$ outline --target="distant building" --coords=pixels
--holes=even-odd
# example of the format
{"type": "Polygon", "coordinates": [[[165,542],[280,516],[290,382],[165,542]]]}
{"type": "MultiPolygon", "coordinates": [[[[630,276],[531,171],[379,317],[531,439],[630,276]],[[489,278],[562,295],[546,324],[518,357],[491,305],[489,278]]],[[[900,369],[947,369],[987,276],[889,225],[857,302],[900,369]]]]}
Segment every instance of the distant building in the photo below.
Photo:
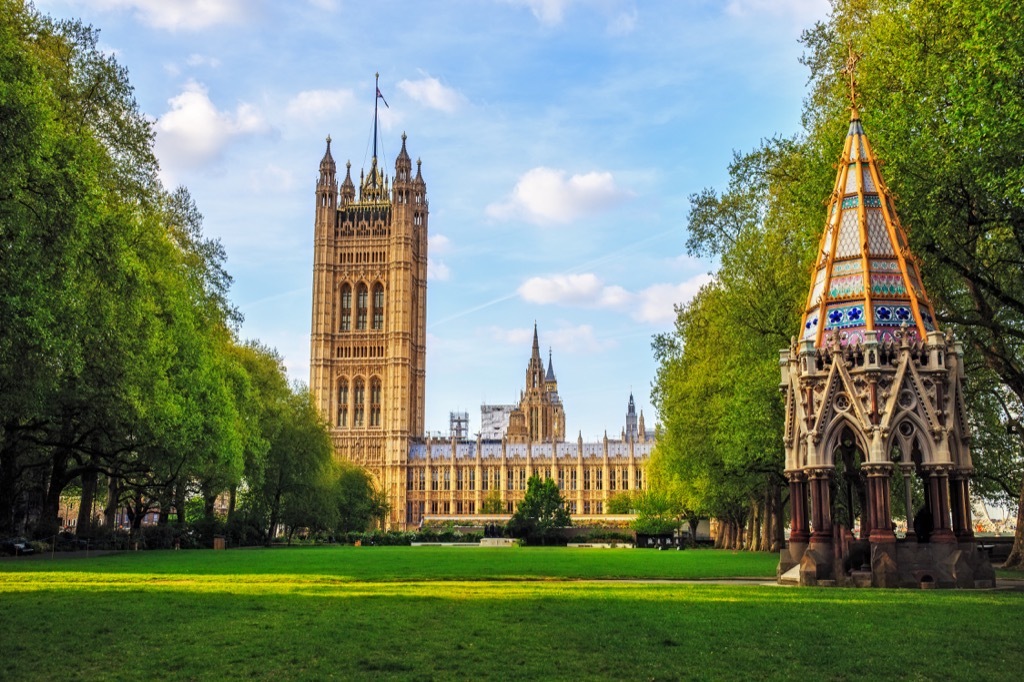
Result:
{"type": "Polygon", "coordinates": [[[478,516],[485,498],[496,496],[507,513],[524,494],[529,476],[538,475],[557,480],[572,514],[577,517],[602,516],[608,498],[620,491],[644,488],[644,470],[652,443],[641,438],[593,443],[565,442],[565,412],[559,395],[550,352],[546,369],[541,361],[536,325],[524,389],[517,405],[482,405],[480,435],[470,440],[468,412],[452,412],[448,439],[424,437],[428,201],[419,160],[414,175],[404,133],[392,179],[378,166],[375,112],[373,154],[368,171],[360,172],[358,187],[352,179],[350,163],[339,185],[329,136],[315,189],[314,249],[310,376],[310,389],[319,410],[329,423],[336,456],[367,467],[391,504],[390,528],[405,528],[419,524],[427,516],[478,516]]]}
{"type": "Polygon", "coordinates": [[[449,412],[449,437],[460,440],[469,437],[469,417],[468,412],[449,412]]]}
{"type": "Polygon", "coordinates": [[[480,437],[484,440],[500,440],[506,436],[511,413],[517,409],[517,405],[493,405],[483,404],[481,407],[481,418],[480,437]]]}
{"type": "Polygon", "coordinates": [[[531,356],[526,372],[526,385],[517,408],[509,416],[507,435],[509,442],[518,443],[547,442],[562,442],[565,438],[565,416],[564,409],[558,394],[557,380],[554,374],[550,350],[548,363],[546,371],[540,356],[537,329],[535,323],[531,356]]]}

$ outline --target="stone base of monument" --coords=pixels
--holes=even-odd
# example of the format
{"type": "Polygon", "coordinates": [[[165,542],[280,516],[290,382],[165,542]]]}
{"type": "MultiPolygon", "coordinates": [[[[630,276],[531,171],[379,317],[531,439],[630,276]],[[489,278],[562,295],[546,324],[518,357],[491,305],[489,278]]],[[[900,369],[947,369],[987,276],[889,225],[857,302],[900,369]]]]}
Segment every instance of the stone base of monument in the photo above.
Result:
{"type": "Polygon", "coordinates": [[[517,540],[512,538],[482,538],[479,543],[479,547],[512,547],[517,545],[517,540]]]}
{"type": "Polygon", "coordinates": [[[943,542],[922,543],[902,541],[870,543],[870,567],[856,560],[852,566],[845,566],[832,553],[828,543],[812,544],[804,551],[799,563],[794,565],[792,556],[783,551],[777,574],[779,583],[824,586],[831,585],[885,588],[994,588],[997,581],[989,557],[971,541],[957,543],[943,542]]]}

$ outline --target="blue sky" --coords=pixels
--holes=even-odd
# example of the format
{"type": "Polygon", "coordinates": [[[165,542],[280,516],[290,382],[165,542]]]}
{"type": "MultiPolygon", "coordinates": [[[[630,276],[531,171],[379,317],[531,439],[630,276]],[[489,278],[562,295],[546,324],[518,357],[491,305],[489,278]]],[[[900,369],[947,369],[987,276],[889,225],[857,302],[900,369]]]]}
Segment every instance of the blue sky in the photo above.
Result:
{"type": "Polygon", "coordinates": [[[656,421],[649,394],[656,371],[650,338],[673,327],[673,303],[685,302],[707,278],[713,264],[685,256],[687,197],[707,186],[722,187],[733,150],[748,150],[764,137],[797,132],[808,72],[799,64],[799,33],[828,12],[827,0],[447,0],[443,2],[314,0],[37,0],[39,10],[57,17],[79,17],[101,29],[101,46],[128,68],[140,108],[155,121],[157,151],[165,184],[188,186],[205,217],[205,232],[226,246],[234,302],[246,317],[241,334],[278,348],[293,379],[308,382],[314,184],[328,133],[338,166],[351,159],[354,173],[369,165],[375,71],[390,107],[381,113],[382,158],[391,172],[405,130],[411,157],[422,158],[430,205],[430,276],[428,291],[427,429],[447,432],[449,410],[469,411],[471,432],[479,428],[479,404],[516,402],[523,386],[534,320],[545,352],[551,347],[570,434],[592,439],[619,434],[631,389],[650,426],[656,421]]]}

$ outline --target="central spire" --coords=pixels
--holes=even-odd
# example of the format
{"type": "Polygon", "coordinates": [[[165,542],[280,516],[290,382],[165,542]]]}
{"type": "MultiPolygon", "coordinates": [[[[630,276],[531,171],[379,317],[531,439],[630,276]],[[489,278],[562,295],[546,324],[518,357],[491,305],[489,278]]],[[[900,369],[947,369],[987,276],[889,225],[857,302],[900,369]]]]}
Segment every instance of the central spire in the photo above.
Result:
{"type": "Polygon", "coordinates": [[[927,332],[935,330],[935,313],[924,289],[917,261],[910,251],[906,234],[899,221],[891,194],[881,176],[878,163],[863,128],[858,112],[854,106],[834,188],[829,201],[828,218],[820,243],[814,277],[805,307],[801,340],[812,341],[818,349],[828,345],[833,337],[842,345],[864,343],[871,332],[878,341],[891,341],[905,333],[912,340],[924,339],[927,332]]]}

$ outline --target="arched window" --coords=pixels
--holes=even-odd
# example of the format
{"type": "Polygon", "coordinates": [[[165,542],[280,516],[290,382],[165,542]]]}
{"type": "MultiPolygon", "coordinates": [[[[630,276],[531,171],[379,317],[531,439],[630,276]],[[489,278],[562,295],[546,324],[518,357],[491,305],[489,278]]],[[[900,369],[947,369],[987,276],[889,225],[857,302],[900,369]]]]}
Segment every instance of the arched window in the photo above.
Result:
{"type": "Polygon", "coordinates": [[[349,389],[347,380],[343,378],[339,381],[338,388],[337,415],[337,427],[348,427],[348,391],[349,389]]]}
{"type": "Polygon", "coordinates": [[[373,378],[370,385],[370,427],[381,427],[381,384],[379,380],[373,378]]]}
{"type": "Polygon", "coordinates": [[[364,426],[365,402],[365,387],[361,380],[356,380],[353,385],[353,401],[354,405],[353,422],[353,426],[358,428],[364,426]]]}
{"type": "Polygon", "coordinates": [[[359,284],[357,291],[357,302],[356,300],[357,314],[356,329],[362,331],[367,329],[367,323],[368,293],[367,288],[364,284],[359,284]]]}
{"type": "Polygon", "coordinates": [[[351,331],[352,300],[352,292],[351,287],[347,284],[343,284],[341,290],[340,331],[351,331]]]}
{"type": "Polygon", "coordinates": [[[382,285],[378,283],[374,285],[373,294],[373,317],[372,328],[375,330],[383,330],[384,302],[384,290],[382,285]]]}

